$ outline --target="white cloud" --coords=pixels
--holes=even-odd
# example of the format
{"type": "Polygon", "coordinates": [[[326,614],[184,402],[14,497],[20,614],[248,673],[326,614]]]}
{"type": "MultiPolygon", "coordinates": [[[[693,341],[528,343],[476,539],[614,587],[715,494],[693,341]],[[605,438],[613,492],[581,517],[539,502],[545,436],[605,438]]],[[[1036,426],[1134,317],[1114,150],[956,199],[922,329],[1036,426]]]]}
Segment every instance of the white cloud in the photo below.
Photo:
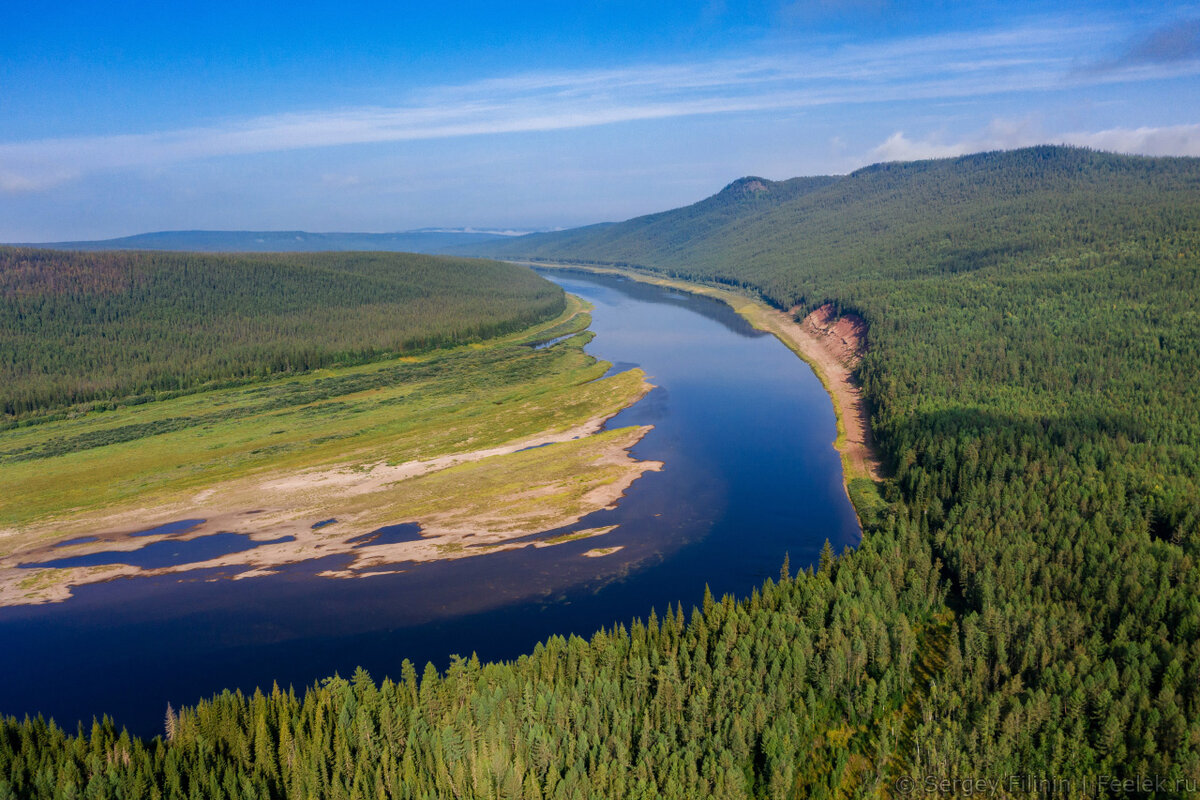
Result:
{"type": "Polygon", "coordinates": [[[1200,124],[1162,127],[1141,127],[1134,129],[1117,128],[1090,133],[1065,134],[1063,141],[1102,150],[1156,156],[1200,156],[1200,124]]]}
{"type": "Polygon", "coordinates": [[[0,169],[0,194],[21,194],[39,192],[48,189],[77,177],[78,173],[55,168],[51,164],[42,169],[29,170],[19,173],[0,169]]]}
{"type": "Polygon", "coordinates": [[[871,150],[869,161],[907,161],[951,157],[968,152],[963,143],[943,144],[931,139],[916,141],[907,138],[903,131],[897,131],[880,144],[871,150]]]}
{"type": "MultiPolygon", "coordinates": [[[[122,135],[0,143],[0,193],[34,192],[91,172],[154,168],[189,160],[346,145],[559,130],[675,117],[807,108],[822,105],[944,99],[1060,89],[1070,84],[1200,73],[1200,65],[1146,65],[1130,78],[1077,72],[1071,53],[1085,52],[1109,28],[1048,20],[1039,25],[975,33],[917,37],[864,46],[798,48],[793,52],[734,60],[511,75],[455,86],[431,87],[409,94],[400,105],[320,110],[249,118],[218,125],[122,135]]],[[[878,158],[909,158],[951,154],[967,144],[911,140],[899,132],[877,148],[878,158]]],[[[1014,134],[997,132],[984,139],[1007,147],[1014,134]]]]}
{"type": "Polygon", "coordinates": [[[1048,135],[1030,121],[995,120],[983,133],[947,143],[935,135],[922,139],[909,139],[903,131],[897,131],[858,160],[858,165],[882,161],[904,161],[951,157],[977,152],[1012,149],[1040,144],[1067,144],[1120,153],[1156,156],[1200,156],[1200,124],[1157,127],[1115,128],[1092,132],[1070,132],[1048,135]]]}
{"type": "Polygon", "coordinates": [[[903,131],[897,131],[868,153],[866,162],[891,161],[905,161],[953,157],[975,152],[1012,149],[1047,142],[1039,126],[1030,120],[1016,120],[996,119],[980,134],[952,142],[946,142],[936,135],[916,140],[908,138],[903,131]]]}

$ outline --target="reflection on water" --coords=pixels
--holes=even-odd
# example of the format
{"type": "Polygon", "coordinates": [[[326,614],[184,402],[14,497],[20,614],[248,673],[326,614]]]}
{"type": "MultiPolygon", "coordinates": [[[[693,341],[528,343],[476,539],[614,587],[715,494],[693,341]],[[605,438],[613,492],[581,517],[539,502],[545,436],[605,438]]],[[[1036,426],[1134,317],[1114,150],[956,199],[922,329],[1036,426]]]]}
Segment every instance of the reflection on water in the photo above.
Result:
{"type": "MultiPolygon", "coordinates": [[[[621,279],[551,271],[546,276],[595,304],[589,353],[618,365],[643,367],[657,388],[609,424],[655,426],[631,451],[636,458],[664,461],[664,469],[640,477],[615,509],[596,512],[578,524],[530,539],[545,539],[584,528],[618,526],[602,536],[436,563],[402,566],[401,574],[346,580],[313,577],[350,563],[344,555],[288,566],[270,576],[230,582],[228,571],[210,570],[82,586],[66,604],[0,609],[0,714],[47,713],[68,724],[106,712],[138,732],[157,733],[168,700],[177,707],[221,689],[294,684],[298,689],[336,671],[345,675],[361,664],[376,677],[398,674],[401,659],[445,665],[453,652],[488,659],[514,658],[548,635],[590,632],[682,601],[685,608],[698,604],[707,583],[715,594],[741,593],[777,574],[786,551],[794,568],[815,562],[826,538],[839,548],[857,541],[857,525],[842,486],[832,405],[813,373],[777,340],[754,330],[724,304],[621,279]],[[582,558],[593,547],[623,548],[604,558],[582,558]]],[[[362,544],[418,535],[415,524],[398,522],[362,544]]]]}
{"type": "Polygon", "coordinates": [[[554,338],[543,342],[536,343],[532,346],[534,350],[540,350],[547,349],[571,338],[577,334],[572,333],[554,338]]]}
{"type": "Polygon", "coordinates": [[[56,568],[87,567],[114,564],[125,564],[148,570],[206,561],[218,557],[248,550],[264,545],[294,541],[294,536],[287,536],[272,540],[252,540],[248,535],[224,532],[197,537],[190,540],[164,540],[151,543],[134,550],[122,551],[104,551],[19,565],[25,568],[56,568]]]}

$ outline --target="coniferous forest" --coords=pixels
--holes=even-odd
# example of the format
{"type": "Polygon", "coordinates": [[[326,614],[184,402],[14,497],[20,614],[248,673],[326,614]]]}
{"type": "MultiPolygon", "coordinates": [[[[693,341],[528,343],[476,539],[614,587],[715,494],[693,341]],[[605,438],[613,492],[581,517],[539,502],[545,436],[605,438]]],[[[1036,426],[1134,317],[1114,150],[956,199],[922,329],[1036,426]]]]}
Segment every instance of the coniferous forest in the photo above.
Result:
{"type": "Polygon", "coordinates": [[[519,330],[563,311],[562,291],[523,268],[492,262],[397,253],[314,253],[228,255],[151,252],[77,252],[0,248],[0,411],[11,418],[74,404],[152,399],[156,394],[183,391],[218,382],[367,361],[386,355],[409,353],[519,330]]]}
{"type": "Polygon", "coordinates": [[[843,177],[777,183],[747,178],[695,206],[623,223],[507,241],[487,254],[613,264],[744,288],[800,315],[828,301],[865,318],[870,342],[859,371],[886,469],[886,508],[865,519],[862,545],[840,556],[827,550],[816,570],[790,570],[744,599],[705,597],[584,638],[553,638],[511,664],[456,660],[444,673],[403,662],[379,685],[362,672],[307,689],[221,696],[165,713],[163,737],[137,741],[109,719],[70,733],[42,720],[7,720],[0,727],[0,797],[902,797],[929,777],[996,780],[1008,796],[1048,796],[1041,778],[1072,787],[1069,796],[1119,796],[1100,776],[1160,778],[1147,796],[1174,797],[1200,784],[1200,317],[1200,160],[1138,158],[1050,147],[929,162],[877,165],[843,177]]]}

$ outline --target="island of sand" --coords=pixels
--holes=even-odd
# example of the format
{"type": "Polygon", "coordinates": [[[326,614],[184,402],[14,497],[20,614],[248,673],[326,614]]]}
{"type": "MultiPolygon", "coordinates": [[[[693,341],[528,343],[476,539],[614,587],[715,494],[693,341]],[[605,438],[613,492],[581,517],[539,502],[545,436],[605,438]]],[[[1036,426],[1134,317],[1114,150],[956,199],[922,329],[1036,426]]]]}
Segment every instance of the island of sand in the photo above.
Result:
{"type": "Polygon", "coordinates": [[[0,457],[0,480],[8,489],[0,507],[0,606],[66,600],[74,586],[122,578],[212,569],[236,579],[268,576],[283,566],[330,556],[343,556],[325,577],[364,577],[407,569],[420,562],[468,557],[519,547],[543,547],[605,534],[608,527],[540,537],[613,505],[640,476],[663,465],[634,458],[628,451],[650,430],[645,426],[605,430],[606,422],[654,388],[638,368],[608,376],[608,365],[584,354],[590,320],[586,304],[570,296],[565,313],[536,327],[488,342],[342,369],[326,370],[8,430],[0,457]],[[166,541],[200,546],[187,551],[207,553],[204,538],[236,533],[238,547],[168,566],[138,556],[141,549],[166,541]],[[379,532],[401,524],[416,534],[397,538],[379,532]]]}
{"type": "Polygon", "coordinates": [[[235,580],[270,575],[282,566],[333,555],[349,557],[342,568],[317,573],[328,578],[368,577],[402,570],[407,563],[475,556],[518,547],[543,547],[608,533],[613,527],[589,529],[558,538],[528,540],[530,535],[567,526],[596,511],[614,506],[631,484],[646,472],[661,469],[662,462],[636,460],[628,452],[651,428],[643,425],[603,432],[604,416],[566,430],[535,436],[500,446],[396,464],[345,464],[292,473],[278,473],[229,481],[203,490],[185,502],[153,508],[130,509],[51,524],[53,531],[25,531],[44,543],[0,558],[0,605],[54,602],[69,598],[72,586],[141,575],[159,575],[217,568],[233,569],[235,580]],[[167,539],[188,541],[221,532],[243,533],[257,546],[203,561],[149,569],[121,563],[87,567],[38,567],[43,563],[95,553],[130,552],[167,539]],[[406,541],[376,544],[368,541],[372,533],[401,521],[419,524],[420,535],[406,541]],[[145,535],[138,533],[180,520],[196,520],[183,531],[145,535]]]}

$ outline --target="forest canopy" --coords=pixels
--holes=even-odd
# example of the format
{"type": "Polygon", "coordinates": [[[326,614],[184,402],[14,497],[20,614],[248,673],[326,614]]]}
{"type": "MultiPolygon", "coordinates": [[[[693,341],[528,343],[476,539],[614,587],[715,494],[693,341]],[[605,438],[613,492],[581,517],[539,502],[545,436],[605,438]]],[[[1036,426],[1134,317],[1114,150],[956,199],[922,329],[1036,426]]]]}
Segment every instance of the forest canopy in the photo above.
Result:
{"type": "Polygon", "coordinates": [[[511,664],[455,659],[443,674],[429,664],[421,675],[397,653],[398,672],[379,686],[364,673],[328,681],[299,697],[288,691],[223,695],[166,716],[164,737],[143,743],[106,720],[70,735],[38,719],[0,726],[0,794],[189,797],[824,797],[897,796],[928,778],[995,780],[1012,796],[1049,796],[1044,779],[1068,796],[1116,796],[1098,784],[1100,776],[1157,779],[1149,796],[1176,797],[1200,785],[1200,310],[1200,159],[1155,159],[1042,147],[929,162],[875,165],[847,176],[781,182],[745,178],[697,205],[622,223],[506,241],[490,255],[611,264],[744,288],[800,315],[829,301],[869,322],[869,349],[858,370],[890,475],[882,487],[889,507],[866,518],[862,546],[838,558],[827,549],[817,570],[786,575],[739,601],[704,597],[689,617],[681,607],[584,638],[554,638],[511,664]]]}
{"type": "Polygon", "coordinates": [[[868,525],[865,540],[890,543],[918,535],[943,573],[957,628],[948,662],[963,667],[940,679],[918,735],[924,775],[1044,773],[1076,779],[1105,771],[1187,776],[1200,784],[1200,311],[1200,159],[1125,156],[1064,147],[1040,147],[933,161],[873,165],[843,177],[772,182],[750,177],[693,206],[616,224],[517,239],[489,247],[493,254],[632,267],[689,279],[741,287],[801,316],[826,302],[861,315],[869,325],[869,349],[857,372],[873,411],[872,425],[892,477],[883,488],[893,509],[868,525]]]}
{"type": "Polygon", "coordinates": [[[0,247],[0,411],[10,418],[72,404],[115,400],[191,389],[204,384],[369,360],[388,354],[402,354],[509,333],[562,312],[565,303],[562,290],[525,268],[489,261],[396,253],[311,253],[228,255],[154,252],[68,252],[0,247]]]}

